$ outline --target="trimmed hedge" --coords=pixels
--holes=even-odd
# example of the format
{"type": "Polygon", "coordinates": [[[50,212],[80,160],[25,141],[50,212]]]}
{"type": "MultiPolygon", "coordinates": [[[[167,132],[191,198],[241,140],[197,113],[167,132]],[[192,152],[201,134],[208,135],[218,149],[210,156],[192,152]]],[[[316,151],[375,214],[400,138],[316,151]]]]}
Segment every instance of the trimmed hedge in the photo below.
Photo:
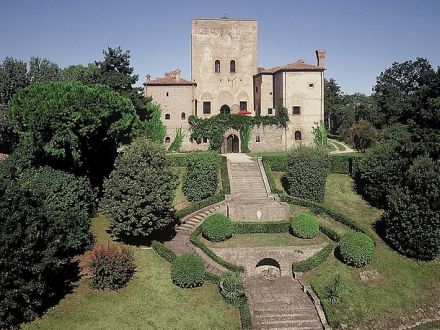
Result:
{"type": "Polygon", "coordinates": [[[241,329],[244,330],[252,330],[253,328],[252,319],[249,306],[247,303],[245,303],[239,307],[241,324],[241,329]]]}
{"type": "Polygon", "coordinates": [[[201,286],[204,282],[206,272],[204,264],[201,258],[195,255],[188,253],[186,253],[181,255],[174,259],[171,265],[171,276],[173,283],[180,287],[185,288],[189,288],[201,286]]]}
{"type": "Polygon", "coordinates": [[[359,232],[351,231],[342,236],[339,243],[339,251],[344,262],[345,263],[357,267],[361,267],[367,265],[372,259],[374,251],[374,243],[369,236],[359,232]]]}
{"type": "Polygon", "coordinates": [[[327,260],[328,257],[335,247],[335,243],[329,243],[328,245],[312,256],[302,261],[292,263],[292,271],[295,272],[305,272],[309,271],[314,268],[315,268],[327,260]]]}
{"type": "Polygon", "coordinates": [[[329,227],[321,223],[320,224],[319,228],[321,232],[333,241],[335,242],[339,242],[340,238],[340,236],[336,231],[329,227]]]}
{"type": "Polygon", "coordinates": [[[233,222],[234,228],[234,234],[244,234],[267,233],[283,233],[288,232],[291,222],[292,221],[288,220],[283,221],[269,222],[233,222]]]}
{"type": "Polygon", "coordinates": [[[205,277],[206,281],[210,282],[217,285],[220,283],[220,276],[207,271],[206,272],[205,277]]]}
{"type": "Polygon", "coordinates": [[[279,193],[278,188],[277,190],[275,179],[273,175],[271,166],[270,159],[268,161],[267,157],[263,157],[262,161],[263,165],[270,188],[272,193],[279,193]]]}
{"type": "Polygon", "coordinates": [[[169,262],[173,262],[176,259],[177,255],[171,250],[163,244],[157,241],[153,241],[151,246],[152,248],[156,253],[167,261],[169,262]]]}
{"type": "Polygon", "coordinates": [[[199,201],[212,196],[215,194],[217,186],[217,173],[220,166],[220,159],[218,153],[208,152],[193,153],[190,158],[187,166],[188,170],[182,189],[185,195],[189,201],[199,201]]]}
{"type": "Polygon", "coordinates": [[[305,207],[309,208],[313,212],[317,214],[323,213],[326,214],[335,220],[339,222],[356,231],[361,232],[367,235],[375,242],[375,240],[369,230],[359,225],[355,221],[344,215],[335,211],[320,203],[315,202],[296,197],[290,196],[286,194],[281,194],[280,197],[282,201],[290,204],[294,204],[305,207]]]}
{"type": "Polygon", "coordinates": [[[226,195],[226,194],[230,194],[230,184],[227,166],[227,159],[226,157],[222,157],[221,160],[220,168],[221,174],[221,184],[222,182],[221,192],[226,195]]]}
{"type": "Polygon", "coordinates": [[[290,195],[308,199],[315,201],[323,201],[324,197],[326,179],[328,174],[329,160],[328,153],[322,149],[310,147],[301,146],[291,150],[287,159],[287,170],[285,175],[287,190],[290,195]]]}
{"type": "Polygon", "coordinates": [[[230,219],[225,216],[221,214],[214,214],[207,217],[204,221],[201,227],[203,236],[207,239],[213,242],[218,242],[223,241],[231,237],[233,233],[233,225],[230,219]]]}
{"type": "Polygon", "coordinates": [[[300,238],[309,239],[313,238],[317,236],[319,232],[319,223],[315,216],[309,213],[305,213],[294,217],[290,226],[291,229],[294,235],[300,238]]]}
{"type": "Polygon", "coordinates": [[[242,266],[237,266],[224,260],[220,257],[218,256],[212,251],[199,239],[199,235],[201,234],[201,229],[202,228],[198,227],[191,233],[190,238],[190,240],[193,245],[201,249],[206,255],[219,264],[229,270],[235,272],[244,272],[244,267],[242,266]]]}
{"type": "Polygon", "coordinates": [[[323,290],[317,285],[312,281],[310,285],[312,289],[316,294],[320,300],[321,305],[327,320],[331,328],[336,329],[340,326],[340,322],[336,315],[333,305],[326,299],[323,290]]]}

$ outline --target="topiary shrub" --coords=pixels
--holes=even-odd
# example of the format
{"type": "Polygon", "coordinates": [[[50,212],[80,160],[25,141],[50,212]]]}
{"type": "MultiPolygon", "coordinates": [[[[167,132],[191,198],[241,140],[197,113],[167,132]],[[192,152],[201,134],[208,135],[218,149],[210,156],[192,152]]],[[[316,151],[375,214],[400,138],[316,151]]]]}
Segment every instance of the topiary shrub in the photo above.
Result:
{"type": "Polygon", "coordinates": [[[133,254],[129,249],[120,247],[121,246],[106,244],[108,245],[98,244],[93,249],[91,253],[91,259],[88,265],[88,267],[91,273],[91,287],[97,289],[103,289],[108,288],[112,290],[116,290],[124,287],[133,275],[136,268],[133,254]]]}
{"type": "Polygon", "coordinates": [[[313,238],[317,236],[319,232],[319,223],[317,219],[313,214],[309,213],[305,213],[298,216],[294,217],[290,227],[294,235],[300,238],[308,239],[313,238]]]}
{"type": "Polygon", "coordinates": [[[226,301],[237,307],[242,305],[246,300],[246,287],[240,274],[236,273],[229,272],[222,275],[220,279],[219,288],[220,286],[220,292],[226,301]]]}
{"type": "Polygon", "coordinates": [[[363,233],[351,231],[341,237],[339,244],[339,251],[343,261],[347,264],[357,267],[361,267],[367,265],[372,259],[374,251],[374,243],[372,239],[367,235],[363,233]]]}
{"type": "Polygon", "coordinates": [[[171,277],[174,284],[180,287],[185,288],[189,288],[201,286],[204,282],[206,272],[205,267],[201,258],[190,253],[186,253],[177,257],[171,264],[171,277]]]}
{"type": "Polygon", "coordinates": [[[287,190],[290,195],[319,202],[324,200],[325,185],[328,172],[329,162],[328,152],[321,148],[317,148],[300,146],[291,151],[287,159],[287,171],[285,176],[287,185],[287,190]]]}
{"type": "Polygon", "coordinates": [[[207,239],[214,242],[218,242],[223,241],[231,237],[233,233],[233,228],[234,230],[233,224],[230,219],[223,215],[219,214],[208,216],[202,225],[202,235],[207,239]]]}

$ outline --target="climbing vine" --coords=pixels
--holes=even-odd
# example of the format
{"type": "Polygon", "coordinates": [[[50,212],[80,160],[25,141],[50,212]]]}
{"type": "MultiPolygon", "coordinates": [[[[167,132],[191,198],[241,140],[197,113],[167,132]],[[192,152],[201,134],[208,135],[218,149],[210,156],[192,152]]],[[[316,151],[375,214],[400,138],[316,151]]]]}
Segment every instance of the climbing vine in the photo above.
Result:
{"type": "Polygon", "coordinates": [[[169,151],[180,151],[185,135],[183,132],[182,128],[177,128],[175,137],[168,150],[169,151]]]}
{"type": "Polygon", "coordinates": [[[317,127],[312,128],[314,137],[314,141],[315,145],[321,148],[326,148],[328,143],[327,138],[327,131],[323,122],[319,122],[321,123],[314,123],[317,124],[317,127]]]}
{"type": "Polygon", "coordinates": [[[188,121],[191,128],[191,133],[190,140],[199,143],[206,137],[209,141],[209,149],[215,151],[219,151],[222,145],[224,133],[229,129],[234,129],[240,132],[241,145],[243,153],[249,151],[248,145],[253,127],[266,126],[272,126],[287,127],[289,120],[287,109],[281,107],[277,112],[276,116],[259,116],[251,117],[232,114],[221,114],[213,116],[209,118],[203,119],[193,115],[190,116],[188,121]]]}

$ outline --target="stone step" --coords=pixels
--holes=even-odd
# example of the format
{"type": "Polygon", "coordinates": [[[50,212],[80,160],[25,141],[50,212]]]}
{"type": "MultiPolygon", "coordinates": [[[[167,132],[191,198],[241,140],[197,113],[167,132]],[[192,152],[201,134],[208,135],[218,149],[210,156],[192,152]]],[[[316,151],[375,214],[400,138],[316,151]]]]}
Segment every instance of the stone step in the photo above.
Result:
{"type": "Polygon", "coordinates": [[[192,218],[190,219],[184,223],[190,224],[194,226],[195,226],[201,222],[203,220],[199,220],[197,219],[192,218]]]}

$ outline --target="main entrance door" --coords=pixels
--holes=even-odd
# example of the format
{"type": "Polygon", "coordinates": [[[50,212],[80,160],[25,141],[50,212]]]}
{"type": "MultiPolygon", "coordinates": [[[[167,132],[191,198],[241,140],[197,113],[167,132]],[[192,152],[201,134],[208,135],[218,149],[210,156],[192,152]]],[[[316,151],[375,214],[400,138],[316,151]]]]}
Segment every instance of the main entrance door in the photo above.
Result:
{"type": "Polygon", "coordinates": [[[229,153],[239,153],[239,139],[236,134],[232,134],[227,137],[227,145],[226,152],[229,153]]]}

